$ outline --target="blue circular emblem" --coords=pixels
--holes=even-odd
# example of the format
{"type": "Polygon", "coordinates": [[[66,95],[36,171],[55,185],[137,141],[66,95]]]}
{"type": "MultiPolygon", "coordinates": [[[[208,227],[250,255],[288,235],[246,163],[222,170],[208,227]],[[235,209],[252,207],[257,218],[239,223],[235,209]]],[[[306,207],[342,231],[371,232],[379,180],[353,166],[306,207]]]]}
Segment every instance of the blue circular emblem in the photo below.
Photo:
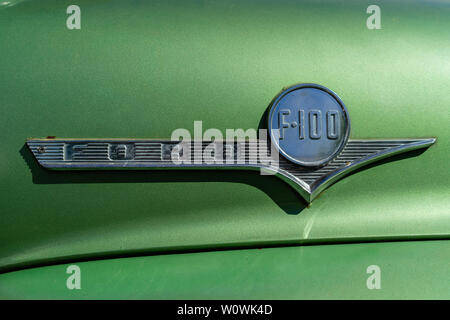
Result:
{"type": "Polygon", "coordinates": [[[268,128],[271,140],[281,155],[292,162],[304,166],[322,166],[329,162],[341,152],[348,140],[350,132],[350,119],[345,105],[335,93],[325,87],[315,84],[299,84],[283,90],[274,100],[269,111],[268,122],[268,128]]]}

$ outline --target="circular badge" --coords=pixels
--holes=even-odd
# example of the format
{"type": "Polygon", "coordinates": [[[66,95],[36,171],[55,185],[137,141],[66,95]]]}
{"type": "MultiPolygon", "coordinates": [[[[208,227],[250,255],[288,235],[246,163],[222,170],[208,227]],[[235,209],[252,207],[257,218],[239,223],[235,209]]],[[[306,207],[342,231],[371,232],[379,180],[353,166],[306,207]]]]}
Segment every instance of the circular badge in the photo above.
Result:
{"type": "Polygon", "coordinates": [[[285,158],[297,164],[308,167],[325,165],[341,152],[348,140],[350,132],[350,120],[345,105],[335,93],[325,87],[315,84],[299,84],[283,90],[274,100],[271,106],[268,118],[268,128],[272,143],[285,158]]]}

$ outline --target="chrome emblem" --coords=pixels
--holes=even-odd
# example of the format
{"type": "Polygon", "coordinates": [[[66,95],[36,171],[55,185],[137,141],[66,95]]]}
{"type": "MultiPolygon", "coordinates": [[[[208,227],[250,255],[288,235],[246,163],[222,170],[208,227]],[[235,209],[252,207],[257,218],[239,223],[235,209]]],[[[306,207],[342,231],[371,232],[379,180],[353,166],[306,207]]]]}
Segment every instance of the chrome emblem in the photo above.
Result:
{"type": "Polygon", "coordinates": [[[50,169],[193,169],[218,169],[259,170],[266,173],[274,174],[289,184],[309,203],[317,197],[324,189],[353,171],[367,164],[401,153],[430,146],[435,142],[436,138],[400,139],[368,139],[364,140],[350,139],[350,120],[348,112],[343,102],[334,92],[322,86],[314,84],[301,84],[284,89],[271,103],[267,116],[268,133],[270,139],[261,135],[256,139],[230,140],[203,140],[121,139],[27,139],[27,145],[41,166],[50,169]],[[276,161],[271,161],[276,156],[276,161]]]}
{"type": "Polygon", "coordinates": [[[324,165],[337,156],[345,146],[348,140],[350,132],[350,122],[348,113],[343,103],[335,93],[325,87],[314,84],[301,84],[283,90],[274,101],[270,110],[268,124],[271,140],[282,155],[291,162],[307,167],[315,167],[324,165]]]}

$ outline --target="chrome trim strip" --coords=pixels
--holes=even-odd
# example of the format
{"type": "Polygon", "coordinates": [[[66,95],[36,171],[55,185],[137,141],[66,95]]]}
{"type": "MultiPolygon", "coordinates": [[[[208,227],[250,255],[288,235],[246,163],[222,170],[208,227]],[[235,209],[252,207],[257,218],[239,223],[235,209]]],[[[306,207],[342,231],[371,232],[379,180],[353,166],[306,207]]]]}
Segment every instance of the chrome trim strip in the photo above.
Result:
{"type": "MultiPolygon", "coordinates": [[[[435,142],[436,138],[428,138],[424,139],[403,139],[349,140],[340,154],[333,160],[324,166],[316,168],[306,168],[290,162],[280,156],[279,167],[265,165],[260,162],[252,163],[251,159],[257,158],[258,154],[249,141],[234,143],[235,155],[239,144],[244,147],[244,163],[236,163],[208,164],[204,163],[176,164],[165,157],[163,148],[167,146],[174,146],[180,142],[167,140],[121,139],[28,139],[27,145],[41,166],[50,169],[69,170],[84,169],[204,169],[261,170],[266,170],[271,172],[294,188],[308,203],[315,198],[325,189],[332,184],[355,170],[374,162],[388,157],[413,150],[428,147],[435,142]]],[[[192,160],[203,153],[204,148],[212,142],[203,142],[200,149],[191,153],[192,160]]],[[[223,148],[223,154],[228,155],[226,148],[223,148]]]]}

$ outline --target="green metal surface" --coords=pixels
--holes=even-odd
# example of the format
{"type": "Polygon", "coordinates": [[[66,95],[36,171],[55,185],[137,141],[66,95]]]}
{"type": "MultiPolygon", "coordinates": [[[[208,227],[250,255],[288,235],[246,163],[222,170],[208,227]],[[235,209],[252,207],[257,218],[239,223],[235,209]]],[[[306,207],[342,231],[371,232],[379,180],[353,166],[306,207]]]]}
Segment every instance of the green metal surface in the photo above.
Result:
{"type": "Polygon", "coordinates": [[[291,243],[403,239],[450,238],[448,151],[449,147],[450,65],[450,7],[448,1],[376,1],[382,11],[382,30],[367,30],[366,25],[368,3],[363,1],[161,1],[76,1],[81,9],[81,30],[67,30],[66,9],[73,1],[13,1],[0,3],[0,70],[2,147],[0,153],[0,270],[100,256],[198,248],[212,248],[291,243]],[[275,178],[244,172],[51,172],[40,168],[24,145],[26,138],[48,136],[83,138],[148,138],[169,137],[175,128],[192,129],[194,120],[203,120],[203,128],[256,128],[272,98],[284,87],[299,82],[319,83],[335,91],[347,105],[352,123],[351,138],[375,138],[438,137],[436,144],[423,153],[395,159],[356,173],[333,185],[308,207],[291,188],[275,178]]]}
{"type": "Polygon", "coordinates": [[[85,262],[76,264],[80,269],[80,289],[67,290],[66,282],[70,274],[66,273],[68,264],[17,271],[0,275],[0,298],[5,299],[166,299],[388,299],[450,299],[449,275],[450,241],[410,242],[332,245],[276,248],[181,254],[128,258],[85,262]],[[367,267],[377,265],[380,269],[380,289],[368,289],[367,280],[373,273],[367,273],[367,267]]]}

